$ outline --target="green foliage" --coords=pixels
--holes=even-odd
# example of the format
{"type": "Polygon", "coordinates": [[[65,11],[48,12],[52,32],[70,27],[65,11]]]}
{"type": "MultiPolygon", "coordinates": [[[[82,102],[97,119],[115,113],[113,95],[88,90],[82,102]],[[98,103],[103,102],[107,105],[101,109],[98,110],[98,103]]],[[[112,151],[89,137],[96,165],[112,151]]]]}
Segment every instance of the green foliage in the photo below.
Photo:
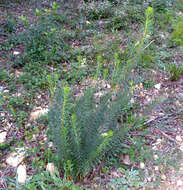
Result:
{"type": "Polygon", "coordinates": [[[155,12],[162,12],[166,11],[166,9],[172,5],[172,0],[152,0],[152,7],[154,8],[155,12]]]}
{"type": "Polygon", "coordinates": [[[37,76],[30,72],[26,72],[17,79],[18,83],[20,84],[24,84],[24,86],[25,88],[30,90],[33,89],[39,88],[42,89],[48,87],[47,73],[43,71],[42,75],[38,76],[37,76]]]}
{"type": "Polygon", "coordinates": [[[176,2],[176,8],[179,10],[183,11],[183,0],[178,0],[174,1],[176,2]]]}
{"type": "Polygon", "coordinates": [[[181,65],[175,64],[177,63],[173,63],[171,64],[167,64],[167,69],[170,73],[171,75],[170,79],[173,81],[174,81],[178,80],[183,73],[183,66],[181,65]]]}
{"type": "Polygon", "coordinates": [[[82,190],[82,188],[75,185],[74,184],[73,182],[65,179],[62,180],[59,176],[59,172],[57,171],[56,171],[53,173],[43,172],[35,175],[27,181],[26,182],[26,183],[22,185],[18,185],[16,182],[16,181],[10,179],[9,181],[9,185],[13,188],[16,187],[17,190],[54,190],[82,190]]]}
{"type": "Polygon", "coordinates": [[[3,68],[0,72],[0,82],[5,82],[9,80],[9,73],[4,69],[3,68]]]}
{"type": "Polygon", "coordinates": [[[110,189],[121,190],[133,190],[145,187],[147,185],[144,181],[143,183],[142,180],[139,175],[139,171],[137,170],[126,170],[122,168],[119,168],[118,171],[119,172],[123,175],[122,177],[118,177],[111,180],[110,181],[108,185],[110,189]]]}
{"type": "Polygon", "coordinates": [[[59,75],[57,74],[53,75],[48,75],[48,84],[50,95],[50,97],[53,97],[56,89],[56,85],[58,81],[59,77],[59,75]]]}
{"type": "Polygon", "coordinates": [[[107,0],[103,1],[94,1],[87,3],[83,6],[83,10],[85,14],[89,20],[96,20],[101,19],[108,18],[113,16],[113,5],[107,0]]]}
{"type": "Polygon", "coordinates": [[[54,2],[51,9],[40,10],[36,9],[36,12],[37,18],[35,23],[30,25],[28,20],[27,20],[26,16],[22,15],[21,15],[20,19],[24,22],[23,23],[26,27],[26,31],[23,32],[18,38],[18,42],[24,44],[26,53],[23,57],[22,55],[23,60],[20,62],[27,62],[32,60],[37,61],[44,61],[45,63],[54,64],[62,60],[66,60],[69,56],[69,52],[71,48],[68,42],[68,39],[72,38],[72,33],[71,35],[65,30],[60,30],[60,24],[63,24],[66,20],[66,19],[65,15],[62,15],[58,10],[58,5],[54,2]]]}
{"type": "Polygon", "coordinates": [[[6,21],[2,26],[2,31],[1,31],[1,27],[0,30],[0,32],[2,32],[4,32],[4,34],[8,33],[12,33],[16,31],[17,23],[16,19],[11,15],[8,15],[6,19],[6,21]]]}
{"type": "MultiPolygon", "coordinates": [[[[135,47],[135,54],[132,58],[128,60],[128,65],[120,69],[120,65],[119,54],[115,54],[115,68],[111,78],[112,86],[117,86],[117,90],[109,90],[107,93],[103,94],[101,98],[97,99],[95,94],[97,93],[97,86],[92,88],[88,88],[80,98],[75,98],[72,93],[69,87],[62,87],[57,90],[48,115],[49,125],[49,132],[51,139],[54,143],[57,151],[58,160],[63,171],[65,166],[65,164],[69,162],[72,167],[72,172],[70,174],[73,178],[78,177],[82,177],[90,172],[93,166],[100,162],[105,156],[113,155],[118,153],[121,151],[123,142],[126,135],[131,130],[140,125],[141,119],[136,117],[133,113],[127,113],[130,103],[130,99],[131,95],[129,87],[130,71],[137,65],[137,59],[142,52],[144,43],[148,33],[148,28],[151,22],[152,8],[149,7],[146,12],[146,20],[144,32],[141,39],[137,43],[135,47]],[[119,119],[122,115],[126,115],[126,119],[124,120],[119,119]],[[113,97],[113,101],[111,101],[111,97],[113,97]]],[[[95,78],[97,84],[98,79],[101,75],[101,70],[102,56],[97,56],[97,66],[95,78]]]]}
{"type": "Polygon", "coordinates": [[[147,6],[151,6],[155,11],[156,12],[163,12],[165,11],[172,6],[175,2],[174,0],[129,0],[130,4],[133,4],[135,6],[140,5],[138,4],[145,6],[145,7],[147,6]]]}
{"type": "Polygon", "coordinates": [[[142,23],[144,20],[144,9],[140,6],[134,6],[128,5],[128,6],[124,8],[125,5],[120,8],[116,9],[116,12],[115,10],[114,15],[111,20],[107,25],[108,28],[111,28],[111,24],[114,30],[129,29],[131,26],[132,28],[132,24],[137,23],[142,23]]]}
{"type": "Polygon", "coordinates": [[[73,177],[82,176],[88,174],[93,166],[99,162],[106,155],[119,153],[121,149],[120,145],[123,141],[126,134],[132,129],[134,129],[139,121],[134,116],[130,116],[123,124],[118,123],[118,118],[125,113],[126,107],[129,103],[129,99],[130,95],[127,86],[117,92],[116,91],[115,100],[111,102],[110,99],[112,94],[108,93],[101,98],[99,103],[95,98],[96,89],[87,89],[83,96],[73,102],[74,97],[71,96],[70,90],[68,87],[62,88],[58,91],[49,113],[49,127],[51,135],[51,139],[56,146],[59,162],[62,169],[63,169],[63,164],[68,162],[69,159],[73,166],[73,172],[69,174],[73,177]]]}
{"type": "Polygon", "coordinates": [[[154,58],[152,54],[152,52],[151,52],[147,50],[148,51],[144,51],[141,55],[139,59],[140,64],[138,65],[144,68],[152,68],[153,58],[154,58]]]}
{"type": "Polygon", "coordinates": [[[141,162],[152,161],[153,159],[153,151],[146,145],[147,141],[143,138],[139,137],[139,138],[134,137],[129,140],[130,142],[130,147],[127,151],[126,153],[128,154],[131,162],[137,161],[135,162],[141,162]]]}
{"type": "Polygon", "coordinates": [[[183,45],[183,17],[179,17],[176,22],[176,23],[173,24],[173,34],[172,32],[171,37],[170,39],[174,44],[179,45],[183,45]]]}

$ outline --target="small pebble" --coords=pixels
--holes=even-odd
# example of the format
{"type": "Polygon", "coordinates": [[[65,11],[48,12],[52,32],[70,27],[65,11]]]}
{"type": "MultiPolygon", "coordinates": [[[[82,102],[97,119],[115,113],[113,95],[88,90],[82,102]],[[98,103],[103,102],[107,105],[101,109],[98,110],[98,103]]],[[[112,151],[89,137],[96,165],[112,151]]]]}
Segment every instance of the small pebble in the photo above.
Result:
{"type": "Polygon", "coordinates": [[[20,53],[21,52],[15,51],[14,50],[13,55],[19,55],[20,53]]]}
{"type": "Polygon", "coordinates": [[[153,157],[155,161],[156,160],[158,159],[158,155],[155,154],[153,157]]]}
{"type": "Polygon", "coordinates": [[[53,163],[48,163],[46,167],[46,171],[51,172],[49,173],[54,173],[55,169],[55,167],[53,163]]]}
{"type": "Polygon", "coordinates": [[[177,186],[182,186],[183,185],[183,181],[182,180],[178,180],[177,182],[177,186]]]}
{"type": "Polygon", "coordinates": [[[182,140],[181,136],[176,136],[176,140],[179,142],[182,142],[182,140]]]}
{"type": "Polygon", "coordinates": [[[25,183],[27,178],[26,167],[25,165],[19,165],[17,169],[17,171],[18,183],[22,184],[25,183]]]}
{"type": "Polygon", "coordinates": [[[166,176],[163,174],[162,173],[161,178],[162,180],[166,180],[166,176]]]}
{"type": "Polygon", "coordinates": [[[157,167],[156,165],[154,168],[155,171],[158,171],[159,169],[158,165],[157,167]]]}
{"type": "Polygon", "coordinates": [[[140,164],[140,168],[143,169],[145,168],[145,165],[142,161],[140,164]]]}
{"type": "Polygon", "coordinates": [[[154,87],[159,90],[160,90],[161,86],[161,83],[159,83],[154,86],[154,87]]]}

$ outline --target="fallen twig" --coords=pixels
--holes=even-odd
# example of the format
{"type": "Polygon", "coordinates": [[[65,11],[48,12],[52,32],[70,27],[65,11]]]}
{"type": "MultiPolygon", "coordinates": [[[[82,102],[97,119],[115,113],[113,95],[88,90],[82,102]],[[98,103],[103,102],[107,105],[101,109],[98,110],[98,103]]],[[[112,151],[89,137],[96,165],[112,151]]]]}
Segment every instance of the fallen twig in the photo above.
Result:
{"type": "Polygon", "coordinates": [[[158,129],[159,132],[164,136],[171,141],[175,142],[176,144],[181,145],[181,144],[171,137],[164,132],[160,130],[159,128],[155,126],[153,126],[157,128],[155,129],[158,129]]]}
{"type": "Polygon", "coordinates": [[[179,115],[182,111],[183,113],[183,109],[181,109],[181,110],[175,113],[170,114],[162,116],[158,116],[152,119],[150,119],[145,122],[144,121],[144,125],[147,125],[153,123],[153,122],[161,119],[162,120],[168,119],[170,117],[174,115],[179,115]]]}

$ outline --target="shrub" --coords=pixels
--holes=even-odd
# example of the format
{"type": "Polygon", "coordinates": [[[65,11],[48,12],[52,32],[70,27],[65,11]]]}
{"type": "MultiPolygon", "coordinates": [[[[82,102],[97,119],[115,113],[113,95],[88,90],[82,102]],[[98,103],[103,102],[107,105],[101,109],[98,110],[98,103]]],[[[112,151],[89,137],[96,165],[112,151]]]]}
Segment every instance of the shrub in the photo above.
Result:
{"type": "MultiPolygon", "coordinates": [[[[138,43],[135,55],[133,58],[128,60],[128,65],[119,71],[118,59],[118,55],[115,56],[116,62],[116,67],[112,76],[112,81],[114,84],[114,90],[109,90],[99,98],[96,97],[97,85],[92,88],[88,88],[80,98],[75,98],[72,94],[71,88],[63,86],[57,90],[48,115],[49,127],[49,131],[48,133],[56,148],[59,165],[63,171],[67,167],[63,167],[69,163],[70,163],[69,172],[67,171],[67,175],[71,175],[73,178],[78,177],[82,177],[86,175],[91,171],[92,167],[99,163],[104,157],[118,154],[122,149],[125,136],[129,133],[129,131],[136,128],[141,125],[142,119],[137,117],[129,110],[131,95],[131,91],[129,87],[130,73],[136,62],[143,48],[144,41],[148,32],[147,32],[150,21],[150,16],[153,10],[149,8],[146,13],[147,13],[145,28],[142,38],[138,43]],[[118,80],[116,80],[117,73],[122,74],[118,76],[118,80]],[[122,116],[126,116],[124,120],[122,116]]],[[[98,65],[95,79],[97,80],[100,74],[101,62],[101,55],[97,59],[98,65]]]]}
{"type": "Polygon", "coordinates": [[[137,126],[138,120],[128,114],[127,121],[121,124],[117,122],[122,115],[126,114],[126,109],[129,104],[130,98],[130,94],[127,86],[126,86],[116,92],[114,101],[110,101],[113,92],[106,93],[97,104],[95,97],[96,88],[91,88],[87,89],[83,96],[79,99],[75,99],[72,97],[70,88],[66,87],[59,90],[56,94],[55,100],[52,105],[49,114],[49,125],[51,136],[51,140],[55,143],[57,150],[60,163],[66,163],[69,159],[73,166],[73,170],[72,177],[81,176],[88,174],[93,166],[101,160],[105,156],[110,154],[112,155],[120,152],[122,143],[126,134],[137,126]]]}

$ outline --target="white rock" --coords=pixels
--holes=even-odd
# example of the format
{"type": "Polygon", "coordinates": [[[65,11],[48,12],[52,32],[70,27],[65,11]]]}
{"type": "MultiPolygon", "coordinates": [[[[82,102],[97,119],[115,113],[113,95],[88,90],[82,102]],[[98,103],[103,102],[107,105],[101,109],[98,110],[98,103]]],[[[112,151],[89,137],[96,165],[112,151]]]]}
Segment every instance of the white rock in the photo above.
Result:
{"type": "Polygon", "coordinates": [[[153,145],[152,149],[154,150],[158,150],[157,146],[155,145],[153,145]]]}
{"type": "Polygon", "coordinates": [[[163,174],[162,173],[161,178],[162,180],[166,180],[166,176],[163,174]]]}
{"type": "Polygon", "coordinates": [[[150,177],[148,177],[147,180],[149,182],[151,182],[152,178],[150,177]]]}
{"type": "Polygon", "coordinates": [[[154,87],[159,90],[160,90],[161,86],[161,83],[159,83],[154,86],[154,87]]]}
{"type": "Polygon", "coordinates": [[[158,165],[157,167],[156,165],[154,168],[155,171],[158,171],[159,169],[158,165]]]}
{"type": "Polygon", "coordinates": [[[20,53],[21,52],[15,51],[14,50],[13,55],[19,55],[20,53]]]}
{"type": "Polygon", "coordinates": [[[162,143],[162,139],[157,139],[155,143],[154,144],[154,145],[158,145],[162,143]]]}
{"type": "Polygon", "coordinates": [[[102,97],[104,94],[104,92],[98,92],[94,94],[96,95],[95,96],[98,98],[102,97]]]}
{"type": "Polygon", "coordinates": [[[142,162],[140,162],[140,168],[143,169],[145,168],[145,164],[142,162]]]}
{"type": "Polygon", "coordinates": [[[182,142],[182,140],[181,136],[176,136],[176,140],[179,142],[182,142]]]}
{"type": "Polygon", "coordinates": [[[39,108],[35,108],[30,114],[30,121],[32,121],[38,119],[39,117],[47,114],[49,110],[46,108],[37,107],[39,108]]]}
{"type": "Polygon", "coordinates": [[[7,132],[1,132],[0,135],[0,144],[5,142],[6,140],[7,132]]]}
{"type": "Polygon", "coordinates": [[[51,172],[49,173],[54,173],[55,169],[55,167],[53,163],[48,163],[46,167],[46,171],[51,172]]]}
{"type": "Polygon", "coordinates": [[[37,98],[40,99],[41,99],[41,95],[38,95],[37,98]]]}
{"type": "Polygon", "coordinates": [[[154,154],[156,155],[153,155],[154,160],[157,160],[158,159],[158,155],[154,154]]]}
{"type": "Polygon", "coordinates": [[[182,180],[178,180],[177,182],[177,186],[182,186],[183,185],[183,181],[182,180]]]}
{"type": "Polygon", "coordinates": [[[49,142],[48,145],[49,148],[52,148],[53,146],[53,142],[49,142]]]}
{"type": "Polygon", "coordinates": [[[111,86],[110,84],[107,84],[107,87],[108,89],[112,87],[111,86]]]}
{"type": "Polygon", "coordinates": [[[183,14],[180,10],[177,14],[177,15],[182,16],[183,16],[183,14]]]}
{"type": "Polygon", "coordinates": [[[100,135],[104,137],[108,135],[108,133],[102,133],[102,134],[100,135]]]}
{"type": "Polygon", "coordinates": [[[131,97],[130,103],[133,104],[135,103],[134,99],[132,98],[131,97]]]}
{"type": "Polygon", "coordinates": [[[7,164],[13,167],[17,167],[23,160],[24,158],[25,152],[24,148],[19,148],[17,152],[11,152],[7,158],[6,161],[7,164]]]}
{"type": "Polygon", "coordinates": [[[129,155],[125,155],[123,159],[123,163],[127,165],[131,165],[131,164],[130,160],[129,155]]]}
{"type": "Polygon", "coordinates": [[[183,144],[181,144],[182,145],[178,148],[183,152],[183,144]]]}
{"type": "Polygon", "coordinates": [[[27,176],[26,169],[26,165],[19,165],[17,169],[17,171],[18,183],[22,184],[26,182],[27,176]]]}
{"type": "Polygon", "coordinates": [[[5,91],[4,89],[4,93],[8,93],[10,91],[6,89],[5,91]]]}

